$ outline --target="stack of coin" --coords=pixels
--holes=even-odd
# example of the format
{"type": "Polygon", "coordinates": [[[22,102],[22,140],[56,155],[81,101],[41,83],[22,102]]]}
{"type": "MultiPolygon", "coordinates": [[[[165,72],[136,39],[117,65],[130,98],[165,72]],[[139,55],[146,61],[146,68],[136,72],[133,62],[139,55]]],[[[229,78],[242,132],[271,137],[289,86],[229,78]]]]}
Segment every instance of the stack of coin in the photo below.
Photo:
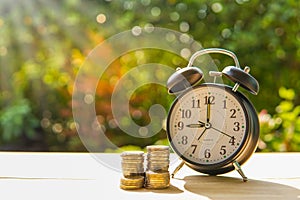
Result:
{"type": "Polygon", "coordinates": [[[160,145],[150,145],[152,146],[147,146],[147,171],[160,172],[164,172],[168,171],[169,165],[169,154],[170,154],[168,146],[160,145]]]}
{"type": "Polygon", "coordinates": [[[122,160],[122,166],[123,176],[121,179],[120,184],[120,188],[125,189],[135,189],[142,188],[144,184],[144,152],[142,151],[126,151],[121,154],[122,160]]]}
{"type": "Polygon", "coordinates": [[[160,145],[150,145],[152,146],[147,146],[147,168],[145,176],[146,176],[145,185],[146,188],[155,189],[161,189],[169,187],[170,183],[170,174],[168,170],[169,166],[169,156],[170,152],[168,146],[160,145]]]}
{"type": "Polygon", "coordinates": [[[168,188],[170,185],[170,173],[168,171],[164,172],[158,172],[146,171],[146,176],[145,187],[151,189],[161,189],[168,188]]]}
{"type": "Polygon", "coordinates": [[[144,185],[144,176],[133,176],[126,178],[127,177],[122,177],[120,183],[120,188],[125,190],[138,189],[143,187],[144,185]]]}

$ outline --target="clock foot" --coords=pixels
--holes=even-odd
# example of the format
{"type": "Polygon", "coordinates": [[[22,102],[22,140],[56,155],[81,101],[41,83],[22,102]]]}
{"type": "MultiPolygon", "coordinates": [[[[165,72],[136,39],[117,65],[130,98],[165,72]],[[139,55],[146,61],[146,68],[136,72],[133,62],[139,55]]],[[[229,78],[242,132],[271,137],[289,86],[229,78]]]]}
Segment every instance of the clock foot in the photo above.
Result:
{"type": "Polygon", "coordinates": [[[235,169],[236,171],[237,169],[237,171],[242,177],[244,182],[247,182],[248,180],[248,179],[243,172],[240,165],[237,161],[235,161],[232,163],[235,169]]]}
{"type": "Polygon", "coordinates": [[[171,175],[172,178],[174,178],[174,176],[183,166],[185,162],[183,160],[175,169],[171,175]]]}

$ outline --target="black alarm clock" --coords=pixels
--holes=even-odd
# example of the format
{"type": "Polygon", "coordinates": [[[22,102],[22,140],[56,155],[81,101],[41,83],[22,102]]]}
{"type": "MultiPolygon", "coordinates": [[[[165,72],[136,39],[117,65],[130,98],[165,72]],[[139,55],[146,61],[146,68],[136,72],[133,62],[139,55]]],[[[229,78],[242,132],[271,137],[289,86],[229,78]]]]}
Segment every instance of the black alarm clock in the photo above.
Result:
{"type": "Polygon", "coordinates": [[[167,84],[169,94],[177,94],[177,97],[173,103],[168,113],[166,127],[168,139],[172,148],[177,155],[182,159],[182,163],[173,172],[172,176],[185,164],[191,168],[202,173],[212,175],[216,175],[226,173],[236,169],[243,178],[244,181],[248,181],[240,166],[248,160],[255,151],[257,146],[259,135],[259,120],[254,106],[247,97],[237,90],[241,86],[251,93],[256,95],[259,90],[259,85],[256,79],[249,74],[250,68],[248,67],[241,69],[236,55],[232,52],[224,49],[214,48],[199,50],[191,58],[187,67],[181,69],[179,68],[169,77],[167,84]],[[227,66],[221,72],[217,71],[210,71],[209,75],[215,77],[224,77],[228,78],[236,84],[233,87],[228,85],[217,83],[200,83],[204,75],[200,68],[193,66],[193,63],[196,57],[211,53],[218,53],[227,55],[233,58],[236,66],[227,66]]]}

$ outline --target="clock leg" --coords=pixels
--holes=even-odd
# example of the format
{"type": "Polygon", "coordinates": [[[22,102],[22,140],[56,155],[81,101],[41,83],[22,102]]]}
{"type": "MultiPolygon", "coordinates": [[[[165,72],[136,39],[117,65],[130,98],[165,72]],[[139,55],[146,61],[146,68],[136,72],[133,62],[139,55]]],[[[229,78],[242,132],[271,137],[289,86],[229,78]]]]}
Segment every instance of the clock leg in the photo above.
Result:
{"type": "Polygon", "coordinates": [[[185,162],[183,160],[175,169],[171,175],[172,178],[174,178],[174,176],[183,166],[185,162]]]}
{"type": "Polygon", "coordinates": [[[237,169],[237,171],[242,177],[244,182],[247,182],[248,180],[248,179],[243,172],[240,165],[237,161],[235,161],[232,163],[235,169],[236,171],[237,169]]]}

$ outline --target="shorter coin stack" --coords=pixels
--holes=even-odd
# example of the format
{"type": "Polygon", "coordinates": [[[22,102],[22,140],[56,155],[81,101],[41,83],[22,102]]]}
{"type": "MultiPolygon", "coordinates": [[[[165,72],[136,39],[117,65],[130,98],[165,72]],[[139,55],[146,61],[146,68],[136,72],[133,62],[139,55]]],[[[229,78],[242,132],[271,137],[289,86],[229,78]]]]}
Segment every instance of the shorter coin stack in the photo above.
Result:
{"type": "Polygon", "coordinates": [[[121,179],[120,184],[120,188],[125,189],[138,189],[143,187],[144,185],[144,152],[142,151],[126,151],[121,154],[122,161],[121,165],[122,165],[123,176],[121,179]]]}
{"type": "Polygon", "coordinates": [[[120,188],[125,190],[138,189],[143,187],[144,185],[144,176],[132,176],[128,178],[124,177],[122,177],[120,183],[120,188]]]}
{"type": "Polygon", "coordinates": [[[168,146],[158,145],[150,145],[152,146],[147,146],[147,169],[145,175],[145,186],[146,188],[155,189],[161,189],[169,187],[170,183],[170,174],[168,170],[169,166],[169,154],[170,154],[168,146]]]}

